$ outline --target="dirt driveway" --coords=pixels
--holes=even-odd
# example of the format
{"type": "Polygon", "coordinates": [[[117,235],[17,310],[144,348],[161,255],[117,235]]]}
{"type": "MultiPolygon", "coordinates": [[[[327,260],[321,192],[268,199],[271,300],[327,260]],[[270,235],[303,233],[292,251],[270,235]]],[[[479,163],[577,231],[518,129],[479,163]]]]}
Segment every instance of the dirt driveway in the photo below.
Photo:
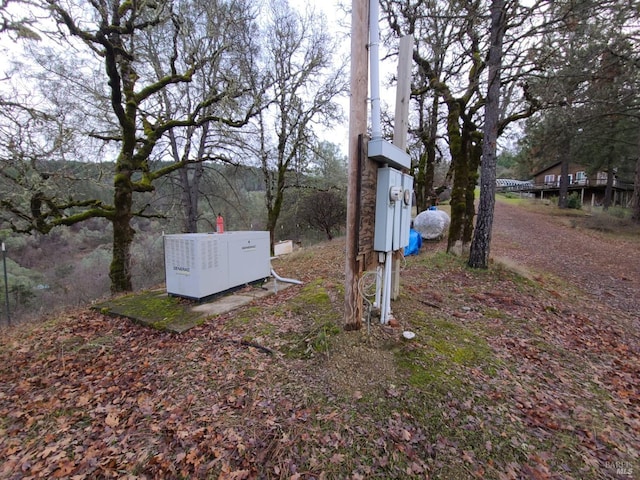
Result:
{"type": "Polygon", "coordinates": [[[563,279],[588,293],[595,301],[628,316],[634,325],[640,328],[640,242],[615,237],[611,235],[573,226],[571,220],[564,217],[555,217],[498,201],[496,205],[491,255],[498,257],[506,257],[537,272],[546,272],[563,279]]]}

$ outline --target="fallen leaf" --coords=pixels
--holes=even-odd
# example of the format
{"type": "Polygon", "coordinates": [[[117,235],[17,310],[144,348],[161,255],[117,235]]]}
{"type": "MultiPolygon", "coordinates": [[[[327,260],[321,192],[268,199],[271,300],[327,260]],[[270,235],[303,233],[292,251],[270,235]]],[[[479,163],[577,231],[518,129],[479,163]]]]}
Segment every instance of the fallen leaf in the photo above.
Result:
{"type": "Polygon", "coordinates": [[[120,422],[120,420],[116,412],[109,412],[105,420],[106,425],[107,425],[112,428],[114,428],[118,426],[120,422]]]}

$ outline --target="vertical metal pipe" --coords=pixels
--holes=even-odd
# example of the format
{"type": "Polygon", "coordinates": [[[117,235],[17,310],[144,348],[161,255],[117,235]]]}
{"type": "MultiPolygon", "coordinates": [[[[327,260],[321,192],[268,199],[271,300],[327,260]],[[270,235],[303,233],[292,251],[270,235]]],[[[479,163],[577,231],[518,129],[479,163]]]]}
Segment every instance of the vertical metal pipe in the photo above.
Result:
{"type": "Polygon", "coordinates": [[[391,282],[392,256],[392,252],[386,252],[383,276],[382,299],[380,310],[380,323],[385,325],[388,321],[388,316],[390,309],[391,282]]]}
{"type": "Polygon", "coordinates": [[[388,295],[386,296],[385,313],[385,323],[389,322],[391,314],[391,300],[393,292],[392,291],[392,284],[393,262],[393,252],[387,252],[388,259],[387,276],[385,288],[388,290],[388,295]]]}
{"type": "Polygon", "coordinates": [[[382,138],[381,123],[380,89],[379,70],[379,9],[378,0],[370,0],[369,33],[369,54],[370,83],[371,99],[371,111],[372,139],[377,139],[382,138]]]}
{"type": "Polygon", "coordinates": [[[376,282],[375,301],[374,306],[379,309],[381,308],[381,297],[383,278],[382,279],[383,273],[383,267],[379,264],[376,268],[376,282]]]}

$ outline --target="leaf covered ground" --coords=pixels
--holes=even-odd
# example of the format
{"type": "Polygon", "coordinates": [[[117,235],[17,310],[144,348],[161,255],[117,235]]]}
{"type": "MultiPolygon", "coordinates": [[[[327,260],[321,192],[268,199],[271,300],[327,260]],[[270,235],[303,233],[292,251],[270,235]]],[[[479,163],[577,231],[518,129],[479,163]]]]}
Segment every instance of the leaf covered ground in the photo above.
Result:
{"type": "MultiPolygon", "coordinates": [[[[279,275],[304,280],[303,286],[294,286],[179,335],[154,330],[84,309],[3,331],[0,343],[0,478],[345,479],[439,478],[444,479],[623,479],[640,477],[640,338],[634,300],[620,298],[610,277],[599,283],[609,285],[596,293],[585,278],[562,274],[562,255],[577,254],[571,237],[585,234],[578,227],[564,230],[567,252],[556,251],[547,265],[539,258],[541,245],[529,245],[503,221],[515,212],[531,231],[526,238],[541,236],[555,223],[538,214],[501,205],[496,224],[496,261],[488,271],[469,270],[462,260],[444,255],[442,244],[426,244],[419,256],[407,258],[402,270],[402,295],[392,306],[401,328],[380,327],[374,319],[360,332],[342,332],[344,245],[340,240],[302,250],[273,264],[279,275]],[[414,341],[401,340],[401,330],[416,332],[414,341]]],[[[639,279],[634,272],[615,270],[613,277],[636,295],[639,279]]],[[[618,264],[633,263],[640,255],[637,239],[624,240],[625,257],[618,264]]],[[[588,238],[606,251],[613,237],[589,232],[588,238]]],[[[594,275],[604,276],[594,265],[594,275]]]]}

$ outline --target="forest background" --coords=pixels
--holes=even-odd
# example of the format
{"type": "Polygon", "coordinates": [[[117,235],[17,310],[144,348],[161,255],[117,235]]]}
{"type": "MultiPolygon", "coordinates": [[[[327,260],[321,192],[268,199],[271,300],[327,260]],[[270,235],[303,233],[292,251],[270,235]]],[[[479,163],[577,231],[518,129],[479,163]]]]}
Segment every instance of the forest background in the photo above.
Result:
{"type": "MultiPolygon", "coordinates": [[[[34,306],[46,310],[67,302],[83,303],[102,295],[146,287],[163,281],[162,233],[211,231],[218,212],[224,215],[228,229],[263,229],[271,231],[271,240],[290,239],[306,243],[340,234],[344,213],[346,159],[340,146],[318,135],[346,121],[340,105],[347,93],[348,58],[343,58],[344,31],[312,8],[301,13],[282,0],[259,4],[238,0],[171,2],[50,2],[8,2],[1,7],[3,39],[12,43],[6,53],[0,126],[2,238],[6,245],[11,297],[16,316],[34,306]]],[[[527,180],[535,169],[557,162],[578,161],[589,169],[630,179],[637,187],[629,215],[640,219],[637,171],[639,155],[638,1],[492,2],[504,35],[501,53],[500,99],[497,131],[505,146],[493,175],[527,180]]],[[[412,97],[409,136],[418,212],[435,203],[443,191],[450,191],[452,218],[447,247],[460,243],[467,249],[473,233],[487,91],[491,15],[486,2],[398,2],[380,1],[386,61],[394,63],[398,36],[414,34],[412,97]]],[[[384,120],[389,134],[394,120],[389,113],[384,120]]],[[[384,80],[393,86],[393,75],[384,80]]]]}

